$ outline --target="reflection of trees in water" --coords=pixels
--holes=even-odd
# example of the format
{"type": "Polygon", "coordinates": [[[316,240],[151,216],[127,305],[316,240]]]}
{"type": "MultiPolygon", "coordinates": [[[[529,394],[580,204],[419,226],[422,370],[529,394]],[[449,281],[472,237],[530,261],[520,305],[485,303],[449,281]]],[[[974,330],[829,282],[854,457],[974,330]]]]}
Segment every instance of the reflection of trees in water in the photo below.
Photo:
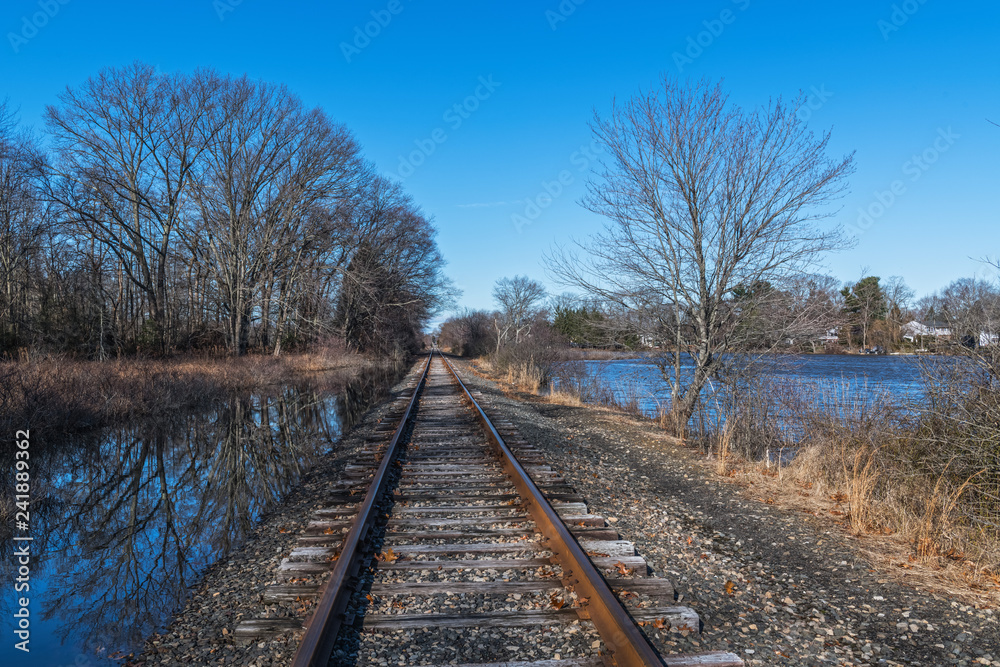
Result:
{"type": "MultiPolygon", "coordinates": [[[[59,521],[66,513],[64,503],[50,492],[51,485],[49,471],[52,466],[52,457],[43,456],[44,449],[36,442],[31,443],[30,458],[30,501],[29,505],[30,533],[33,539],[30,543],[30,549],[33,556],[32,570],[37,567],[37,556],[51,551],[50,545],[56,536],[44,528],[59,521]]],[[[13,539],[15,522],[15,500],[16,494],[14,472],[14,439],[8,438],[0,444],[0,461],[4,462],[0,491],[4,502],[8,503],[4,508],[5,515],[0,523],[0,563],[12,565],[0,567],[0,586],[5,591],[12,591],[17,574],[13,554],[15,543],[13,539]]],[[[12,593],[8,595],[0,595],[0,616],[12,611],[16,596],[12,593]]]]}
{"type": "Polygon", "coordinates": [[[237,397],[224,402],[215,413],[106,431],[102,440],[70,449],[59,468],[61,493],[67,502],[65,518],[44,528],[45,534],[63,536],[69,540],[48,566],[56,570],[44,611],[47,618],[57,617],[62,620],[61,634],[96,647],[134,647],[180,605],[202,569],[223,556],[246,535],[261,512],[285,495],[317,458],[328,451],[339,430],[328,403],[312,393],[287,390],[277,397],[237,397]]]}
{"type": "Polygon", "coordinates": [[[353,427],[361,418],[370,406],[380,402],[387,398],[393,385],[405,375],[407,369],[404,365],[395,367],[378,367],[367,369],[350,380],[338,396],[337,407],[338,420],[345,431],[353,427]]]}
{"type": "MultiPolygon", "coordinates": [[[[307,389],[286,388],[273,397],[243,396],[220,402],[207,413],[174,416],[56,443],[32,440],[32,550],[46,559],[34,562],[33,581],[48,578],[48,594],[40,610],[48,619],[57,619],[62,638],[82,647],[130,650],[163,624],[183,601],[205,567],[223,557],[247,534],[263,511],[288,493],[298,480],[373,403],[382,400],[406,368],[367,370],[334,390],[335,398],[307,389]]],[[[9,523],[0,527],[0,557],[9,563],[12,546],[9,523]]],[[[12,582],[12,568],[6,568],[0,577],[5,588],[12,582]]],[[[14,460],[8,443],[0,443],[3,460],[14,460]]],[[[0,601],[6,607],[9,595],[0,601]]]]}

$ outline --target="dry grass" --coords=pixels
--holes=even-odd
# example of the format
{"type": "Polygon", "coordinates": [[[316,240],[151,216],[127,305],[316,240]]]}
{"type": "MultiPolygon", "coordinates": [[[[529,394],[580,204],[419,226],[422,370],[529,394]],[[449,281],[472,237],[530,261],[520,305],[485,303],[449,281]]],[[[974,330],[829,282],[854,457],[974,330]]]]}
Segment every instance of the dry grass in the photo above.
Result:
{"type": "MultiPolygon", "coordinates": [[[[881,573],[901,584],[940,594],[983,608],[994,608],[1000,605],[1000,577],[978,566],[974,559],[959,551],[919,553],[917,547],[916,518],[898,509],[879,508],[879,516],[903,519],[899,530],[894,530],[887,525],[877,529],[869,526],[859,531],[852,516],[860,498],[851,498],[846,488],[821,482],[802,481],[809,478],[794,468],[796,463],[780,471],[760,464],[743,462],[732,462],[726,474],[727,479],[743,488],[747,495],[761,502],[812,516],[834,528],[839,528],[865,558],[881,573]]],[[[714,460],[707,465],[717,466],[714,460]]]]}
{"type": "Polygon", "coordinates": [[[544,379],[543,374],[539,368],[533,364],[529,363],[518,363],[508,367],[504,376],[505,381],[522,391],[534,394],[537,394],[543,385],[544,379]]]}
{"type": "Polygon", "coordinates": [[[579,407],[585,405],[579,393],[573,390],[556,389],[549,392],[549,394],[545,397],[549,403],[573,407],[579,407]]]}
{"type": "Polygon", "coordinates": [[[297,377],[330,370],[354,370],[373,363],[360,356],[345,353],[337,355],[317,354],[231,358],[190,357],[156,360],[79,361],[66,359],[46,359],[0,362],[0,423],[8,430],[26,428],[43,433],[72,432],[124,422],[128,420],[201,405],[222,394],[237,391],[253,391],[297,377]]]}
{"type": "MultiPolygon", "coordinates": [[[[724,435],[717,436],[716,450],[729,453],[730,464],[716,463],[717,471],[722,471],[763,496],[763,501],[806,512],[840,525],[844,531],[860,540],[866,550],[885,570],[931,589],[980,603],[1000,601],[1000,534],[972,518],[966,500],[978,490],[979,473],[968,475],[955,474],[958,452],[944,460],[937,442],[926,441],[919,416],[903,411],[891,394],[872,387],[853,394],[850,400],[831,400],[846,397],[843,387],[836,387],[826,396],[799,396],[785,418],[799,437],[799,454],[785,467],[745,457],[734,464],[724,435]]],[[[787,400],[794,392],[773,392],[787,400]]]]}
{"type": "Polygon", "coordinates": [[[472,367],[477,370],[478,375],[499,381],[507,385],[513,390],[538,395],[545,384],[544,372],[531,362],[520,362],[507,364],[501,368],[487,357],[482,357],[472,362],[472,367]]]}

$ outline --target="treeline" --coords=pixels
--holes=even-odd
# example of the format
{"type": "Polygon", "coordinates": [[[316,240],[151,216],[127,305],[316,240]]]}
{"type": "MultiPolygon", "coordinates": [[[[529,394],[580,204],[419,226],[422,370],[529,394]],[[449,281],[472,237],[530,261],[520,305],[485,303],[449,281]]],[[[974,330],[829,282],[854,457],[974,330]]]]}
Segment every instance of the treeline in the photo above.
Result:
{"type": "Polygon", "coordinates": [[[201,70],[191,74],[164,74],[138,62],[128,67],[106,69],[77,88],[68,88],[45,113],[45,133],[39,137],[18,126],[11,109],[0,105],[0,353],[14,354],[23,349],[68,353],[89,358],[219,348],[239,356],[253,350],[275,354],[341,336],[358,351],[395,355],[416,348],[425,323],[451,295],[431,223],[399,185],[382,177],[364,158],[352,134],[317,108],[308,108],[284,86],[201,70]]]}
{"type": "Polygon", "coordinates": [[[828,297],[836,309],[826,320],[830,331],[838,335],[840,343],[849,347],[899,349],[909,346],[933,346],[938,352],[954,346],[973,347],[995,344],[1000,330],[1000,284],[978,278],[959,278],[933,294],[916,299],[914,292],[900,276],[892,276],[886,279],[873,275],[867,275],[854,282],[848,282],[836,293],[828,292],[828,297]]]}
{"type": "MultiPolygon", "coordinates": [[[[695,342],[695,316],[668,302],[647,302],[640,308],[627,308],[610,300],[566,294],[549,297],[541,285],[526,277],[499,280],[494,290],[496,311],[470,310],[452,317],[441,325],[438,343],[466,356],[480,356],[531,343],[539,336],[557,345],[623,351],[665,347],[687,349],[695,342]]],[[[720,304],[718,317],[734,322],[729,333],[733,350],[766,349],[779,345],[793,337],[804,345],[819,344],[825,335],[845,322],[838,281],[827,276],[803,275],[786,280],[780,285],[765,281],[737,285],[727,299],[720,304]]]]}
{"type": "MultiPolygon", "coordinates": [[[[732,351],[795,350],[813,352],[858,347],[890,350],[927,345],[940,352],[956,347],[995,345],[1000,341],[1000,285],[978,278],[959,278],[935,293],[919,298],[901,277],[865,276],[855,282],[843,283],[831,276],[805,274],[777,283],[765,281],[737,285],[721,305],[720,316],[734,321],[729,336],[732,351]]],[[[689,349],[695,341],[693,317],[666,304],[648,304],[642,309],[626,309],[605,301],[566,294],[548,298],[539,284],[539,295],[520,316],[498,298],[496,311],[466,311],[447,320],[440,329],[440,343],[467,357],[499,352],[508,344],[521,342],[505,334],[520,328],[537,335],[542,330],[555,344],[611,350],[639,350],[652,348],[689,349]],[[520,318],[530,326],[513,324],[520,318]]],[[[527,278],[517,278],[498,281],[499,286],[527,278]]]]}

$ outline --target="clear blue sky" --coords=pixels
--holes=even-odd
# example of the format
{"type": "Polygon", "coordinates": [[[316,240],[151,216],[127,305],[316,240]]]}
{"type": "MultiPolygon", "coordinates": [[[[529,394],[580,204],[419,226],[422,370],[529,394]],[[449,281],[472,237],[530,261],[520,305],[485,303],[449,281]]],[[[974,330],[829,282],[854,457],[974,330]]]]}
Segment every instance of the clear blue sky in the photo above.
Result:
{"type": "Polygon", "coordinates": [[[5,0],[0,9],[0,89],[28,124],[39,125],[42,111],[66,85],[76,85],[103,67],[142,59],[168,71],[206,67],[289,84],[309,105],[319,105],[354,131],[368,155],[385,173],[396,173],[421,141],[425,149],[404,184],[436,223],[449,274],[464,291],[462,306],[489,307],[491,284],[500,277],[524,274],[546,280],[540,257],[551,244],[598,230],[602,221],[578,206],[585,185],[591,114],[670,73],[697,78],[723,78],[735,101],[746,106],[764,104],[770,97],[818,90],[809,122],[819,130],[832,128],[836,154],[857,150],[858,169],[837,220],[855,227],[860,207],[879,212],[877,193],[897,188],[896,200],[859,235],[856,248],[831,256],[823,268],[844,280],[859,277],[863,266],[880,276],[903,275],[920,296],[964,275],[989,275],[975,258],[1000,253],[1000,130],[986,120],[1000,121],[1000,7],[993,1],[950,3],[943,0],[861,1],[821,3],[715,0],[708,2],[545,1],[488,3],[369,0],[353,2],[265,2],[261,0],[146,0],[126,2],[49,1],[50,18],[35,33],[24,23],[46,6],[45,1],[5,0]],[[512,218],[564,171],[573,181],[528,225],[518,230],[512,218]],[[354,39],[376,17],[387,25],[371,24],[368,42],[354,39]],[[693,42],[703,43],[687,62],[677,62],[693,42]],[[926,151],[933,164],[917,165],[910,160],[926,151]],[[459,115],[452,107],[467,101],[468,108],[459,115]]]}

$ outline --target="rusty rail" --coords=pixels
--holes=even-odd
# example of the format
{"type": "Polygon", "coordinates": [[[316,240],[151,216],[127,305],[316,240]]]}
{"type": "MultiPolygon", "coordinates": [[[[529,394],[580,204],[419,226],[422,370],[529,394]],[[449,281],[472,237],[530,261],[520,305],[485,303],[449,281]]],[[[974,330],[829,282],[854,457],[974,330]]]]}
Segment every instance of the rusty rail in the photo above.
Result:
{"type": "Polygon", "coordinates": [[[327,667],[340,629],[344,621],[347,607],[355,588],[352,584],[357,581],[362,563],[362,547],[376,518],[375,508],[385,492],[390,467],[395,459],[398,445],[428,374],[433,356],[433,351],[428,357],[427,362],[406,409],[395,430],[352,526],[343,542],[343,546],[331,575],[325,585],[316,609],[308,625],[292,664],[296,667],[327,667]]]}
{"type": "Polygon", "coordinates": [[[616,598],[601,574],[596,569],[557,513],[519,462],[448,360],[441,354],[443,360],[473,408],[489,439],[497,450],[506,472],[526,503],[527,509],[564,572],[564,580],[576,590],[578,595],[588,599],[586,610],[610,653],[615,665],[622,667],[661,666],[665,663],[616,598]]]}

